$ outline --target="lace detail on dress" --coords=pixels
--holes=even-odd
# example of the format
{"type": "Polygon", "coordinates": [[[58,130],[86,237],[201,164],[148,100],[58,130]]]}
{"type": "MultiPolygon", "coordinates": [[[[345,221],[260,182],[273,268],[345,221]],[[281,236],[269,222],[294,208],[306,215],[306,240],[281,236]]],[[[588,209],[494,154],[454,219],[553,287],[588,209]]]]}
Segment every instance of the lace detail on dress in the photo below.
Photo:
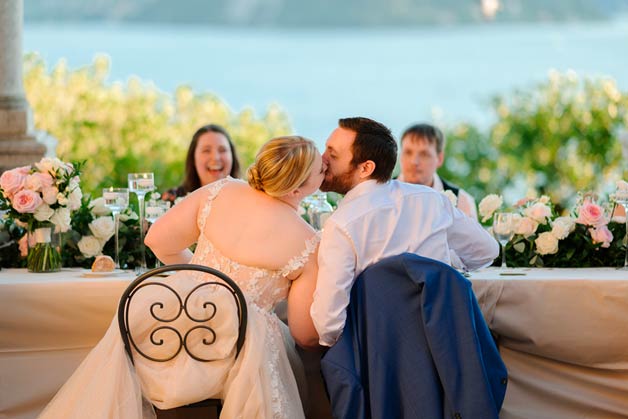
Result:
{"type": "Polygon", "coordinates": [[[211,209],[211,204],[214,199],[225,184],[229,181],[234,179],[228,176],[228,177],[221,179],[210,184],[207,187],[209,194],[206,202],[202,208],[198,216],[197,224],[199,229],[203,231],[208,215],[211,209]]]}
{"type": "Polygon", "coordinates": [[[287,264],[280,270],[280,275],[285,277],[296,270],[304,266],[308,259],[311,254],[313,253],[321,239],[321,234],[318,232],[305,242],[306,247],[299,255],[295,256],[289,260],[287,264]]]}
{"type": "Polygon", "coordinates": [[[284,390],[287,384],[281,377],[279,364],[280,360],[278,348],[284,345],[280,328],[278,322],[280,321],[275,314],[266,311],[254,305],[249,307],[257,311],[265,317],[266,323],[271,332],[267,335],[268,339],[265,342],[264,349],[267,355],[268,367],[270,382],[270,402],[273,419],[289,419],[289,414],[288,401],[284,390]]]}

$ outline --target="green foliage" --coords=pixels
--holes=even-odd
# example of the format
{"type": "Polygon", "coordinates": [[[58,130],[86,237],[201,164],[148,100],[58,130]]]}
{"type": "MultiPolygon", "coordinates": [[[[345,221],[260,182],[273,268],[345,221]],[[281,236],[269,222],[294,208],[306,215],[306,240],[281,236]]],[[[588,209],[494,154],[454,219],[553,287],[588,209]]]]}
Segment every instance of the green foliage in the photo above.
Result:
{"type": "Polygon", "coordinates": [[[622,161],[622,147],[618,139],[619,130],[628,126],[628,94],[620,92],[614,80],[607,78],[580,78],[573,72],[562,74],[553,72],[548,80],[530,88],[495,97],[491,103],[497,119],[485,133],[468,124],[460,124],[446,130],[447,148],[444,166],[439,171],[444,177],[462,186],[478,199],[487,193],[516,190],[518,197],[547,194],[562,208],[572,205],[577,191],[605,192],[600,189],[623,177],[625,165],[622,161]]]}
{"type": "MultiPolygon", "coordinates": [[[[90,268],[94,261],[95,257],[87,257],[81,253],[78,244],[82,237],[92,234],[89,225],[99,216],[93,213],[93,201],[90,196],[85,196],[79,209],[72,213],[71,230],[63,234],[62,258],[64,267],[77,267],[90,268]]],[[[140,240],[139,219],[137,215],[137,207],[132,203],[120,214],[119,233],[119,261],[121,267],[130,269],[139,265],[140,255],[140,240]]],[[[115,259],[115,239],[112,235],[103,245],[102,253],[115,259]]],[[[147,266],[152,268],[155,264],[156,258],[149,248],[145,248],[147,266]]]]}
{"type": "Polygon", "coordinates": [[[286,114],[276,106],[269,107],[260,119],[250,108],[235,113],[219,98],[209,93],[196,94],[189,87],[181,86],[171,95],[159,91],[155,86],[132,77],[125,83],[107,83],[110,63],[106,56],[97,56],[89,66],[75,70],[69,70],[62,60],[49,72],[42,58],[35,54],[27,54],[24,64],[24,80],[28,100],[33,110],[36,128],[49,132],[59,140],[57,155],[67,160],[86,160],[87,164],[81,182],[83,191],[98,196],[102,187],[127,185],[127,173],[154,171],[158,188],[162,190],[179,185],[183,178],[185,157],[191,137],[198,127],[210,123],[216,123],[225,127],[232,136],[244,169],[251,163],[260,145],[272,137],[290,133],[291,129],[286,114]]]}
{"type": "Polygon", "coordinates": [[[493,106],[500,120],[490,129],[490,139],[498,154],[498,176],[512,180],[524,175],[527,184],[533,189],[551,195],[557,202],[564,202],[575,195],[576,191],[595,190],[599,184],[608,184],[621,176],[621,147],[615,136],[619,128],[628,125],[628,95],[620,93],[613,79],[580,79],[573,71],[563,75],[553,72],[548,80],[528,91],[516,91],[508,97],[500,96],[494,99],[493,106]]]}
{"type": "MultiPolygon", "coordinates": [[[[514,240],[510,241],[506,247],[506,258],[508,267],[623,267],[625,255],[625,245],[626,228],[625,223],[609,222],[608,227],[615,239],[611,242],[610,247],[606,248],[592,242],[588,231],[589,227],[578,224],[570,235],[561,241],[557,254],[541,255],[535,252],[534,241],[540,233],[552,230],[548,225],[541,225],[535,234],[526,238],[520,235],[515,236],[514,240]]],[[[501,262],[501,254],[495,259],[494,266],[500,266],[501,262]]]]}

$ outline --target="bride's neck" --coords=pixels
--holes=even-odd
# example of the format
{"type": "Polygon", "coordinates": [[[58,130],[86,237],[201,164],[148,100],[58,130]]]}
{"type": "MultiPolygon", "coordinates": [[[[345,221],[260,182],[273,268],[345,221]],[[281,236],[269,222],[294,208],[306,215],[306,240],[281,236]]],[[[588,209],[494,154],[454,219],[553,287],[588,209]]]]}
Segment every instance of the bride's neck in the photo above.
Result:
{"type": "Polygon", "coordinates": [[[290,206],[293,210],[297,211],[298,209],[299,200],[296,198],[292,198],[282,197],[280,198],[274,198],[278,201],[286,205],[290,206]]]}

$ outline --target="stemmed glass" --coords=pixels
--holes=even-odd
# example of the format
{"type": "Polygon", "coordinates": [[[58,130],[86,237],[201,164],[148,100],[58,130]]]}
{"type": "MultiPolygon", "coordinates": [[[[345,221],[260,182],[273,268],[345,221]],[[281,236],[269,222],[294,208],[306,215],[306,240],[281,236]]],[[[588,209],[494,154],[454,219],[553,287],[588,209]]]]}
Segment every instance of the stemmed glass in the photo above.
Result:
{"type": "MultiPolygon", "coordinates": [[[[616,193],[615,198],[616,203],[622,205],[625,211],[626,221],[626,235],[628,235],[628,191],[624,190],[620,190],[618,189],[616,193]]],[[[628,270],[628,242],[626,245],[626,249],[624,265],[621,269],[624,270],[628,270]]]]}
{"type": "MultiPolygon", "coordinates": [[[[146,220],[152,224],[156,222],[159,218],[167,212],[170,207],[170,201],[154,200],[150,199],[146,204],[146,220]]],[[[155,267],[161,266],[160,260],[156,257],[155,267]]]]}
{"type": "Polygon", "coordinates": [[[147,271],[144,240],[144,224],[145,220],[144,211],[144,205],[145,195],[155,189],[153,173],[144,172],[146,173],[134,173],[128,174],[129,191],[135,193],[138,199],[140,231],[140,263],[136,270],[137,273],[142,273],[147,271]]]}
{"type": "Polygon", "coordinates": [[[119,213],[128,207],[129,197],[129,190],[126,188],[115,188],[111,187],[103,189],[103,198],[105,202],[105,206],[110,209],[114,217],[115,245],[115,268],[120,270],[119,257],[119,213]]]}
{"type": "Polygon", "coordinates": [[[506,245],[514,237],[513,218],[513,213],[499,212],[494,215],[493,226],[493,234],[501,246],[502,256],[501,270],[505,270],[507,268],[506,261],[506,245]]]}

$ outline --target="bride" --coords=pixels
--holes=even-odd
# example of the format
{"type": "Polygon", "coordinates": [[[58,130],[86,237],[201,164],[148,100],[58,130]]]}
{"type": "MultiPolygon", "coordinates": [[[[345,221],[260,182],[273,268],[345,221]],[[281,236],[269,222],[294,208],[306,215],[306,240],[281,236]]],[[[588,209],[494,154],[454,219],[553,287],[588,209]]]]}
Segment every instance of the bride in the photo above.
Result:
{"type": "MultiPolygon", "coordinates": [[[[128,419],[154,417],[154,412],[142,399],[142,393],[160,408],[166,409],[206,398],[223,398],[222,418],[303,418],[304,414],[295,377],[288,359],[298,359],[291,334],[300,346],[315,347],[318,343],[310,337],[316,335],[309,313],[317,273],[316,254],[319,236],[296,212],[301,200],[318,189],[324,177],[325,165],[313,142],[300,136],[275,138],[263,145],[247,173],[248,183],[228,177],[197,190],[171,209],[152,226],[146,238],[146,243],[162,261],[168,264],[191,263],[211,266],[225,273],[237,282],[246,297],[249,315],[244,348],[229,369],[218,393],[199,395],[198,400],[188,400],[184,390],[199,393],[199,385],[177,375],[160,371],[150,376],[151,362],[139,357],[135,361],[137,376],[126,356],[119,334],[115,317],[105,336],[91,352],[42,413],[40,418],[111,418],[128,419]],[[290,334],[273,311],[273,307],[287,297],[290,334]],[[194,243],[198,243],[194,255],[187,249],[194,243]],[[154,394],[159,394],[162,398],[156,402],[154,394]]],[[[195,368],[204,370],[200,376],[213,376],[211,363],[188,362],[195,368]]],[[[169,280],[186,282],[184,271],[171,276],[169,280]]]]}

